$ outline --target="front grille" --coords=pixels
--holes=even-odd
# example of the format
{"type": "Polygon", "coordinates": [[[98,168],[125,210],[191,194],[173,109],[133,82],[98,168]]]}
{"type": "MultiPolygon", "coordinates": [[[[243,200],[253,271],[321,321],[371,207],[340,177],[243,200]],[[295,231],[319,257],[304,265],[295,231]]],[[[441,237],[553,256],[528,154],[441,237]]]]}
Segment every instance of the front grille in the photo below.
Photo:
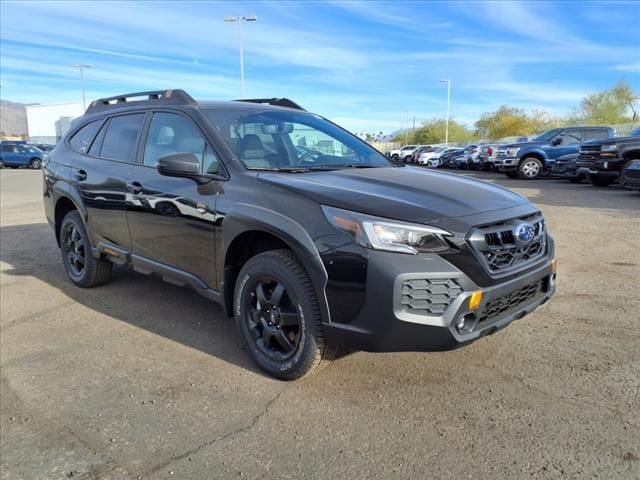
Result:
{"type": "Polygon", "coordinates": [[[543,281],[537,281],[537,282],[526,286],[486,303],[479,315],[479,322],[483,322],[495,319],[505,313],[525,303],[534,298],[543,287],[543,281]]]}
{"type": "Polygon", "coordinates": [[[598,160],[600,157],[601,145],[582,145],[580,148],[579,160],[582,161],[588,161],[586,162],[598,160]]]}
{"type": "Polygon", "coordinates": [[[545,255],[546,251],[546,231],[543,217],[539,213],[531,216],[523,217],[498,224],[476,228],[469,238],[469,243],[486,270],[493,276],[499,276],[519,270],[533,263],[545,255]],[[533,237],[527,242],[515,238],[514,231],[520,224],[530,224],[533,228],[533,237]]]}
{"type": "Polygon", "coordinates": [[[408,313],[419,315],[437,316],[442,315],[455,299],[459,295],[463,292],[462,288],[455,279],[412,279],[410,280],[404,280],[402,286],[402,296],[401,305],[403,310],[408,313]]]}

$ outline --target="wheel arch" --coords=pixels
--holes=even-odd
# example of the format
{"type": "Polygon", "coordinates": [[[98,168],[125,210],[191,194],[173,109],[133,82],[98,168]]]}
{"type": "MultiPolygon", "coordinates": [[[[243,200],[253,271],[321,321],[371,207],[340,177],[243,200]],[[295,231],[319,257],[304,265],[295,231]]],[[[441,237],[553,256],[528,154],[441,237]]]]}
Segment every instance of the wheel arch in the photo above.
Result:
{"type": "Polygon", "coordinates": [[[235,283],[241,268],[251,257],[268,250],[284,248],[291,250],[300,261],[311,280],[319,303],[323,321],[331,321],[326,295],[327,273],[315,244],[307,232],[300,224],[278,212],[254,205],[238,204],[226,216],[222,224],[224,252],[223,260],[219,266],[219,284],[224,297],[224,306],[229,317],[234,315],[233,302],[235,283]]]}
{"type": "Polygon", "coordinates": [[[85,220],[85,216],[83,214],[83,210],[78,207],[78,206],[72,199],[65,195],[60,195],[56,201],[54,209],[54,227],[56,239],[58,246],[60,246],[60,229],[62,221],[67,213],[71,211],[75,210],[79,211],[82,219],[85,220]]]}

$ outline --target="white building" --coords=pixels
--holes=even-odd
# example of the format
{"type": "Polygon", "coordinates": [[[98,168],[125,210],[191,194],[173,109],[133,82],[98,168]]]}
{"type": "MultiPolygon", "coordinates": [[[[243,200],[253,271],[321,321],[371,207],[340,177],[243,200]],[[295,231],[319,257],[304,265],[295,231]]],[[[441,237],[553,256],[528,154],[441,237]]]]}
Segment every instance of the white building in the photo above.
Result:
{"type": "Polygon", "coordinates": [[[82,103],[66,103],[43,105],[32,105],[26,106],[28,133],[29,140],[36,143],[44,143],[55,144],[66,132],[70,127],[72,120],[84,114],[82,103]]]}

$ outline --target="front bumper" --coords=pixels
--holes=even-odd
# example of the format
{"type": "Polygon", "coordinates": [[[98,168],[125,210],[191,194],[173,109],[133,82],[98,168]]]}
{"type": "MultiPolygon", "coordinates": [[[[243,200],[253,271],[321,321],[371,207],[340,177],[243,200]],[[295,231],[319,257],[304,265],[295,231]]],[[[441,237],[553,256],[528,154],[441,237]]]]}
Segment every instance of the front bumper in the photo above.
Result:
{"type": "Polygon", "coordinates": [[[495,169],[502,172],[507,171],[514,171],[518,169],[519,163],[519,158],[515,157],[500,157],[494,160],[494,165],[495,169]]]}
{"type": "MultiPolygon", "coordinates": [[[[349,323],[328,323],[324,325],[327,338],[331,343],[341,344],[368,351],[429,351],[448,350],[467,344],[507,326],[514,320],[522,318],[547,301],[555,292],[556,275],[552,263],[554,253],[553,240],[548,238],[548,255],[528,270],[507,281],[498,280],[491,286],[480,288],[468,276],[438,255],[404,255],[386,252],[371,251],[367,264],[366,298],[360,311],[349,323]],[[408,285],[424,286],[425,282],[433,285],[431,299],[436,301],[434,311],[409,308],[406,304],[408,285]],[[470,309],[471,295],[477,291],[482,291],[482,299],[478,308],[470,309]],[[461,318],[467,316],[466,328],[458,330],[457,326],[461,318]]],[[[424,295],[418,291],[418,303],[424,295]]]]}

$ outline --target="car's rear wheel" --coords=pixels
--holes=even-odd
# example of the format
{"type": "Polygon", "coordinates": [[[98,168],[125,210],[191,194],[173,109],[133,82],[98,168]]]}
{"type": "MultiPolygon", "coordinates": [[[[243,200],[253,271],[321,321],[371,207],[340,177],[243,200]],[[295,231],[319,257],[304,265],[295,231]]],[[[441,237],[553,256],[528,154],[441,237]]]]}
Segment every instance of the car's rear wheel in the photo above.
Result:
{"type": "Polygon", "coordinates": [[[40,169],[42,164],[40,159],[36,158],[32,158],[29,165],[31,169],[40,169]]]}
{"type": "Polygon", "coordinates": [[[83,222],[77,210],[72,210],[63,218],[60,228],[60,247],[63,263],[68,276],[75,285],[85,288],[97,286],[108,282],[111,277],[113,264],[107,260],[96,258],[92,255],[90,242],[83,222]]]}
{"type": "Polygon", "coordinates": [[[533,179],[541,176],[543,170],[543,166],[541,161],[536,158],[532,157],[525,157],[520,163],[518,171],[519,171],[519,177],[525,179],[533,179]]]}
{"type": "Polygon", "coordinates": [[[591,176],[591,181],[592,185],[596,186],[605,187],[610,185],[614,183],[615,179],[608,177],[591,176]]]}
{"type": "Polygon", "coordinates": [[[273,250],[255,256],[248,260],[242,268],[237,279],[234,296],[234,312],[237,327],[242,340],[251,358],[262,370],[275,377],[286,380],[293,380],[316,371],[335,356],[336,348],[326,344],[323,333],[319,306],[310,278],[292,253],[287,250],[273,250]]]}

